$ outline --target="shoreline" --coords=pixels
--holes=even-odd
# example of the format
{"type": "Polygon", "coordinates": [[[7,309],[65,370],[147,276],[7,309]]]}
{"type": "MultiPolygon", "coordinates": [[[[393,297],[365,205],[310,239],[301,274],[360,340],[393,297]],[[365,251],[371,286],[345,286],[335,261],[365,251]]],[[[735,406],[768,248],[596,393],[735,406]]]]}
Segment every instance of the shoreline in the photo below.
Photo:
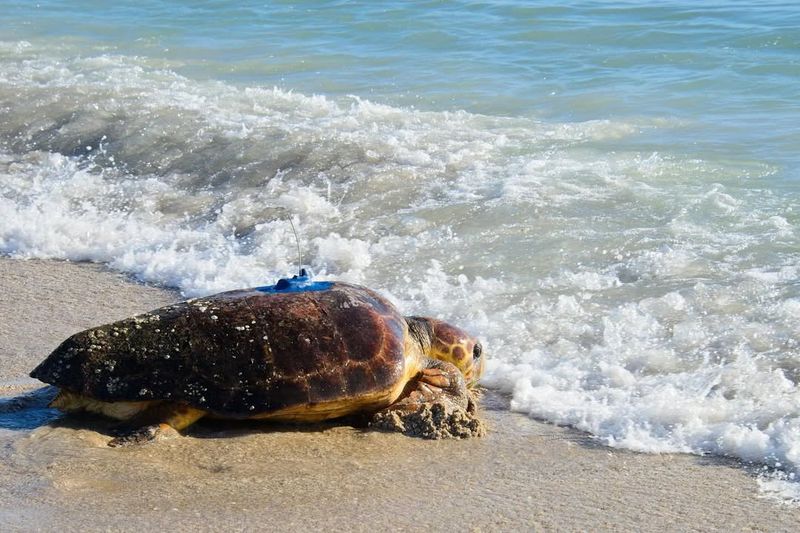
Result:
{"type": "MultiPolygon", "coordinates": [[[[240,424],[201,423],[185,437],[139,448],[107,449],[103,423],[39,414],[26,419],[20,414],[0,412],[0,522],[14,530],[45,529],[122,531],[157,526],[181,530],[232,529],[312,530],[324,527],[360,531],[391,530],[545,530],[730,531],[734,530],[783,531],[800,530],[800,510],[759,497],[756,478],[733,459],[675,454],[650,455],[605,447],[587,435],[509,412],[504,397],[489,391],[479,411],[488,424],[488,436],[479,439],[428,441],[333,424],[298,427],[240,424]]],[[[156,308],[180,299],[179,293],[132,282],[125,276],[94,264],[0,258],[0,399],[37,387],[27,375],[62,339],[79,330],[156,308]]]]}

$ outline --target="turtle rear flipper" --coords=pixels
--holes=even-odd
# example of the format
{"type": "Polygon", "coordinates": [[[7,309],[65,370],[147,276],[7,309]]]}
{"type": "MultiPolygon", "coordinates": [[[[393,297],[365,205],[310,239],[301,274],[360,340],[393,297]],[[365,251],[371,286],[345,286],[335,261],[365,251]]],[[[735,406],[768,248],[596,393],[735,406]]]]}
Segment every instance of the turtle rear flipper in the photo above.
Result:
{"type": "Polygon", "coordinates": [[[115,447],[144,444],[158,440],[179,436],[181,431],[206,415],[205,411],[193,408],[183,404],[165,402],[153,406],[125,424],[126,429],[121,430],[120,435],[109,441],[108,446],[115,447]]]}
{"type": "Polygon", "coordinates": [[[416,378],[409,383],[400,399],[393,404],[375,414],[370,424],[374,428],[399,432],[406,435],[430,439],[449,438],[464,438],[483,435],[485,431],[484,425],[475,415],[475,403],[460,371],[451,363],[433,359],[428,359],[425,367],[416,378]]]}

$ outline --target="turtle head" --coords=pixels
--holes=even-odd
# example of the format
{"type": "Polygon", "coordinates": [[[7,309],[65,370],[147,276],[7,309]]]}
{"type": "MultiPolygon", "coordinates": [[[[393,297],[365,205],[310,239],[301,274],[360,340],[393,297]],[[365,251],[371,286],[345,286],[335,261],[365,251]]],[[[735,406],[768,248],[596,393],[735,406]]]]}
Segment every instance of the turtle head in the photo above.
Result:
{"type": "Polygon", "coordinates": [[[484,365],[483,349],[481,343],[475,338],[461,329],[440,320],[432,318],[411,316],[412,317],[404,317],[409,327],[409,333],[420,345],[424,354],[428,357],[452,363],[461,371],[469,387],[475,385],[483,373],[484,365]]]}

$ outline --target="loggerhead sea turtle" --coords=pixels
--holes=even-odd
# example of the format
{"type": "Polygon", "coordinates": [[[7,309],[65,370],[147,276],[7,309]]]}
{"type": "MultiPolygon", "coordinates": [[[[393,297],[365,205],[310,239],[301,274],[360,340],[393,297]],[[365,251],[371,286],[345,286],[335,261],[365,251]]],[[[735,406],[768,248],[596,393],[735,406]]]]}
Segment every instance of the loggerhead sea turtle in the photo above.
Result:
{"type": "Polygon", "coordinates": [[[483,433],[483,426],[475,416],[475,403],[470,389],[483,372],[482,344],[460,329],[434,318],[402,317],[392,304],[366,287],[336,282],[312,282],[303,270],[300,276],[280,280],[276,285],[237,290],[166,306],[148,313],[83,331],[67,339],[30,374],[61,389],[50,405],[67,412],[89,411],[124,421],[131,430],[108,443],[115,446],[146,442],[180,431],[204,416],[233,419],[266,419],[285,422],[314,422],[356,414],[371,415],[371,425],[427,438],[476,436],[483,433]]]}

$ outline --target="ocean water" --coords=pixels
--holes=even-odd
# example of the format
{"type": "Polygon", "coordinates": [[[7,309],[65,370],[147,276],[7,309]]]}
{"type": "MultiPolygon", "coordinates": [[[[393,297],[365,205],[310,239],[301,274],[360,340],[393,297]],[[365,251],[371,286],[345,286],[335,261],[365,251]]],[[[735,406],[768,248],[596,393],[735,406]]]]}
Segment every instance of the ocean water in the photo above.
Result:
{"type": "Polygon", "coordinates": [[[289,219],[299,229],[303,258],[321,279],[349,280],[377,288],[408,313],[435,315],[465,326],[483,338],[490,358],[483,385],[508,393],[513,411],[588,431],[608,445],[648,452],[684,452],[731,456],[764,469],[763,492],[790,502],[800,497],[800,298],[800,8],[789,2],[587,1],[555,5],[536,1],[456,2],[185,2],[7,1],[0,3],[0,253],[17,258],[36,257],[101,262],[144,281],[179,288],[187,297],[269,282],[296,270],[298,259],[289,219]]]}

